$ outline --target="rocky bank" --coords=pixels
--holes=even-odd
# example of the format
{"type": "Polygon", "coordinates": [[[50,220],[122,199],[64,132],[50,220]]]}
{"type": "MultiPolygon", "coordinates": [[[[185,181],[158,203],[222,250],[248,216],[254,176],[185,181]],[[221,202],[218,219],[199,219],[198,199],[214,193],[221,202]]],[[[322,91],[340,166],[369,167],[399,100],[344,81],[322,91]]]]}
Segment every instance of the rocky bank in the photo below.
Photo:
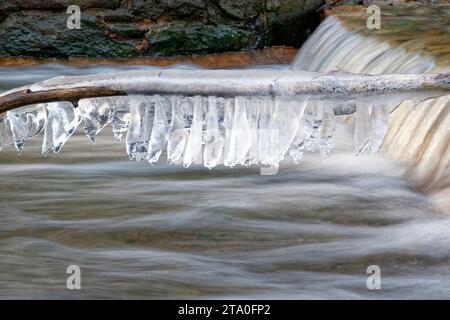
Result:
{"type": "Polygon", "coordinates": [[[200,54],[263,48],[267,46],[285,45],[299,47],[320,22],[320,10],[325,2],[321,0],[26,0],[0,0],[0,56],[23,56],[45,58],[63,58],[75,56],[113,58],[127,58],[151,56],[167,56],[185,54],[200,54]],[[69,5],[78,5],[81,10],[81,29],[67,29],[66,22],[70,15],[66,12],[69,5]]]}

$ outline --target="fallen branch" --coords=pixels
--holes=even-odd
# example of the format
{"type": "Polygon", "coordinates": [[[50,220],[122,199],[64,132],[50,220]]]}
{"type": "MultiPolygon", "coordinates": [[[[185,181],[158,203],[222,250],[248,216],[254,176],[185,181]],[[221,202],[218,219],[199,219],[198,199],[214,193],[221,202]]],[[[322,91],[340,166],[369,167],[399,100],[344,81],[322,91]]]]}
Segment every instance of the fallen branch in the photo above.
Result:
{"type": "Polygon", "coordinates": [[[57,89],[33,92],[31,90],[27,89],[15,92],[4,96],[0,98],[0,113],[27,105],[49,102],[64,101],[72,102],[76,107],[79,100],[83,98],[90,98],[108,96],[122,96],[127,94],[121,91],[106,88],[96,87],[78,87],[76,88],[57,89]]]}

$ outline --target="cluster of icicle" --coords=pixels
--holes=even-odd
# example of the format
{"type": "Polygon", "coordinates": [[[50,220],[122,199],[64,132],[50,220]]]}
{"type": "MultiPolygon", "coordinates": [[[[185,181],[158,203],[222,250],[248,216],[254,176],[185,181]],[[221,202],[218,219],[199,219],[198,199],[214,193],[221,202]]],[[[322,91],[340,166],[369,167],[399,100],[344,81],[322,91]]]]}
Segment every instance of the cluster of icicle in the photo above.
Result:
{"type": "MultiPolygon", "coordinates": [[[[254,98],[240,97],[230,98],[194,96],[190,97],[153,95],[97,98],[80,100],[76,109],[70,102],[56,102],[24,107],[10,111],[0,120],[0,147],[14,145],[18,152],[22,152],[26,140],[43,132],[42,154],[46,155],[50,151],[59,152],[65,143],[81,123],[87,136],[94,144],[97,135],[110,123],[116,142],[126,135],[126,146],[129,157],[138,161],[144,159],[154,165],[158,160],[166,147],[167,162],[186,166],[203,163],[205,167],[212,168],[221,164],[231,167],[238,165],[269,165],[276,166],[288,154],[296,163],[302,158],[304,151],[319,151],[321,156],[326,157],[332,150],[332,138],[336,123],[333,107],[329,104],[318,102],[288,98],[254,98]]],[[[383,112],[384,108],[372,108],[361,104],[357,109],[355,136],[355,145],[358,154],[367,149],[377,151],[383,139],[387,126],[387,113],[383,112]]]]}

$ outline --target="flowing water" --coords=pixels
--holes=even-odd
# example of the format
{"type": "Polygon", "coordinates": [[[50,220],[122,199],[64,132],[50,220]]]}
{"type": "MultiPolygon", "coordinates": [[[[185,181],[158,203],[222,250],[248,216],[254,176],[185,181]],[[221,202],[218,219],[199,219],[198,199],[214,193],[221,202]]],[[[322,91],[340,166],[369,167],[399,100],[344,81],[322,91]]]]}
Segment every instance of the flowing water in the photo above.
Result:
{"type": "MultiPolygon", "coordinates": [[[[307,155],[299,166],[284,162],[278,175],[264,176],[255,168],[218,168],[211,170],[196,166],[186,169],[180,166],[150,165],[146,162],[135,163],[126,159],[124,143],[115,144],[109,129],[101,133],[95,146],[84,136],[77,133],[58,155],[51,154],[45,158],[40,155],[41,137],[31,139],[21,157],[12,149],[3,150],[0,157],[0,298],[259,298],[282,299],[307,298],[450,298],[450,217],[436,212],[426,197],[415,191],[412,183],[404,177],[405,168],[391,163],[380,155],[354,157],[351,132],[341,125],[335,137],[336,150],[328,159],[322,159],[316,155],[307,155]],[[77,264],[81,269],[81,290],[66,290],[66,267],[77,264]],[[381,290],[368,290],[366,268],[377,264],[381,270],[381,290]]],[[[81,68],[51,65],[28,68],[0,68],[2,90],[61,74],[80,74],[120,70],[125,67],[81,68]]]]}
{"type": "MultiPolygon", "coordinates": [[[[365,28],[365,15],[357,12],[355,19],[355,13],[340,14],[326,18],[304,45],[292,64],[291,69],[325,72],[336,70],[347,72],[368,74],[405,73],[450,73],[450,45],[448,34],[448,29],[450,18],[450,9],[447,5],[438,16],[439,9],[426,9],[426,7],[408,8],[404,12],[397,8],[383,8],[385,25],[380,29],[372,33],[365,28]],[[425,10],[426,12],[419,11],[409,12],[411,10],[425,10]],[[391,11],[397,12],[390,18],[391,11]],[[417,23],[416,29],[410,27],[417,23]]],[[[382,146],[383,152],[389,157],[410,166],[409,175],[422,190],[447,189],[447,195],[450,189],[450,94],[441,98],[423,102],[414,107],[407,101],[396,107],[390,115],[390,125],[382,146]]],[[[448,213],[449,200],[447,198],[446,204],[448,213]]]]}

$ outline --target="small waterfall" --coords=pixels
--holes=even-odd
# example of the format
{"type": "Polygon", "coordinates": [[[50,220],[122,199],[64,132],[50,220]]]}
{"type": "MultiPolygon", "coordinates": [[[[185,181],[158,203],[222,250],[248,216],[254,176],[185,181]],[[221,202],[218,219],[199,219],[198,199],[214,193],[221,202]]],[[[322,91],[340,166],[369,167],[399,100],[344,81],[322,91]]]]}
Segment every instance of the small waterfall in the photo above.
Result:
{"type": "MultiPolygon", "coordinates": [[[[340,70],[354,73],[371,74],[408,73],[429,73],[450,72],[449,65],[437,64],[432,57],[384,42],[380,37],[371,37],[354,30],[349,30],[337,17],[328,16],[303,46],[290,68],[294,70],[298,69],[319,72],[328,72],[334,70],[340,70]]],[[[382,151],[394,159],[411,165],[411,175],[422,190],[441,189],[450,186],[450,96],[423,102],[414,107],[410,101],[406,101],[399,105],[394,107],[389,117],[389,127],[382,146],[382,151]]],[[[349,121],[358,121],[357,118],[349,121]]]]}
{"type": "Polygon", "coordinates": [[[443,68],[438,68],[432,58],[424,56],[416,52],[407,52],[403,47],[394,47],[389,44],[367,36],[363,35],[356,31],[351,31],[345,28],[338,18],[332,16],[328,16],[306,42],[301,49],[291,66],[292,70],[304,70],[320,72],[328,72],[336,69],[353,73],[369,74],[410,73],[422,73],[443,72],[443,68]]]}

